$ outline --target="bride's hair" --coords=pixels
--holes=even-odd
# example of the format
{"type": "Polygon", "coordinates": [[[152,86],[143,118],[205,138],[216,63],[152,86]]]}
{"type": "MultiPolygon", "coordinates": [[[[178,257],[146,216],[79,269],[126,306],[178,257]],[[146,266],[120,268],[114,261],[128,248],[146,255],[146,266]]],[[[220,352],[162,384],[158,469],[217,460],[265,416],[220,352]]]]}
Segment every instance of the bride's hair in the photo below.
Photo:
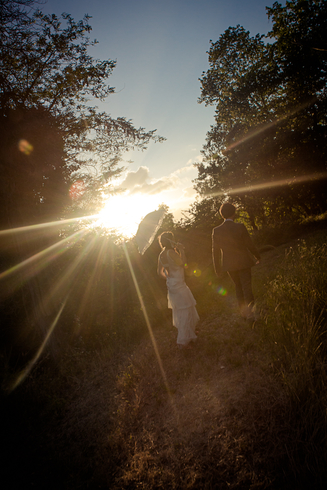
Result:
{"type": "Polygon", "coordinates": [[[171,242],[174,242],[174,236],[172,232],[164,232],[158,237],[159,243],[162,249],[165,248],[173,248],[173,246],[171,242]]]}

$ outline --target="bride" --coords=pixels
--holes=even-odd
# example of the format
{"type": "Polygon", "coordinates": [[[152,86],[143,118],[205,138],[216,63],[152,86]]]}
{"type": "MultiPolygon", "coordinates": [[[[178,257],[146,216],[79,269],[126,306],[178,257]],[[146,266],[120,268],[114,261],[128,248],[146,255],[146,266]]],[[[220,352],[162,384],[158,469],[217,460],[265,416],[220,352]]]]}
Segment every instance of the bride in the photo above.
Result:
{"type": "Polygon", "coordinates": [[[159,237],[159,243],[162,250],[158,258],[158,267],[157,271],[159,276],[165,278],[168,291],[168,308],[172,308],[172,314],[173,324],[178,330],[177,345],[181,348],[187,347],[191,341],[196,339],[195,328],[199,318],[196,308],[196,302],[184,279],[184,268],[186,261],[184,247],[181,243],[175,243],[173,232],[164,232],[159,237]]]}

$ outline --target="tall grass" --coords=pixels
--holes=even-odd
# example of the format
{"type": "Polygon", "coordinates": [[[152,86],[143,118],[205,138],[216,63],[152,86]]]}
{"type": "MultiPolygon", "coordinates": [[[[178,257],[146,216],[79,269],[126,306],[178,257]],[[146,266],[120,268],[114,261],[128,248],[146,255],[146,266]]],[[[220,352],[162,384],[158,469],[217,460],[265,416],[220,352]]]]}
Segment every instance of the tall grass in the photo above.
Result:
{"type": "Polygon", "coordinates": [[[4,400],[1,420],[6,427],[1,442],[8,447],[3,473],[11,476],[12,488],[113,489],[176,489],[263,490],[324,489],[327,476],[327,364],[326,313],[327,279],[326,234],[322,232],[268,252],[254,272],[254,285],[262,318],[253,325],[245,323],[238,315],[232,286],[227,277],[224,287],[229,293],[220,296],[209,269],[203,268],[201,276],[187,277],[196,296],[201,319],[197,344],[191,351],[180,352],[176,346],[177,333],[166,309],[159,314],[156,309],[166,308],[166,292],[163,286],[160,298],[153,296],[151,288],[144,297],[165,377],[159,365],[157,355],[139,312],[128,317],[120,332],[104,318],[93,324],[92,337],[82,336],[62,350],[60,360],[42,359],[19,388],[4,400]],[[127,334],[129,324],[135,335],[127,334]]]}
{"type": "Polygon", "coordinates": [[[312,238],[303,239],[294,243],[292,247],[288,248],[275,276],[265,285],[265,334],[270,341],[273,349],[276,364],[284,387],[289,397],[290,405],[286,416],[288,425],[289,436],[286,446],[291,469],[300,488],[305,488],[305,485],[316,488],[323,488],[327,477],[327,342],[327,246],[325,234],[317,234],[312,238]]]}

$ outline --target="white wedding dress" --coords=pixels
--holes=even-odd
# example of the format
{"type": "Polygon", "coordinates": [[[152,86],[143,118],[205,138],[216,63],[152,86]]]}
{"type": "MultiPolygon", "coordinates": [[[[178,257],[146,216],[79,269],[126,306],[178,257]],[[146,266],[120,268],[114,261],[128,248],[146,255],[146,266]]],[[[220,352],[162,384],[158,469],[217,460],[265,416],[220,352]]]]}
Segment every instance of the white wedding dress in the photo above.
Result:
{"type": "Polygon", "coordinates": [[[195,307],[196,303],[191,291],[185,283],[184,272],[184,268],[176,265],[174,261],[169,256],[168,251],[166,255],[169,264],[165,264],[161,262],[166,276],[166,282],[168,293],[168,308],[172,308],[172,316],[173,324],[178,330],[177,345],[186,346],[191,340],[195,340],[197,337],[195,333],[195,327],[200,318],[195,307]]]}

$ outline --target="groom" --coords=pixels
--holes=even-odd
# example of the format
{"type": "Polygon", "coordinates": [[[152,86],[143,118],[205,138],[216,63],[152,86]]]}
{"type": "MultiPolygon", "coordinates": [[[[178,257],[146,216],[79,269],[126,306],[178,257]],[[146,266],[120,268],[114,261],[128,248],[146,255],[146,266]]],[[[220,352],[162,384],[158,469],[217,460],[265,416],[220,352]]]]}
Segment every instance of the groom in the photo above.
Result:
{"type": "Polygon", "coordinates": [[[254,304],[254,298],[252,288],[251,267],[259,262],[260,258],[259,252],[253,243],[245,226],[241,223],[235,223],[236,213],[236,207],[232,204],[228,202],[221,205],[219,212],[224,219],[222,224],[214,228],[212,234],[212,251],[214,267],[217,276],[219,277],[222,272],[227,271],[235,285],[236,291],[236,296],[242,317],[251,320],[255,319],[253,310],[254,304]],[[257,261],[253,260],[255,256],[257,261]]]}

